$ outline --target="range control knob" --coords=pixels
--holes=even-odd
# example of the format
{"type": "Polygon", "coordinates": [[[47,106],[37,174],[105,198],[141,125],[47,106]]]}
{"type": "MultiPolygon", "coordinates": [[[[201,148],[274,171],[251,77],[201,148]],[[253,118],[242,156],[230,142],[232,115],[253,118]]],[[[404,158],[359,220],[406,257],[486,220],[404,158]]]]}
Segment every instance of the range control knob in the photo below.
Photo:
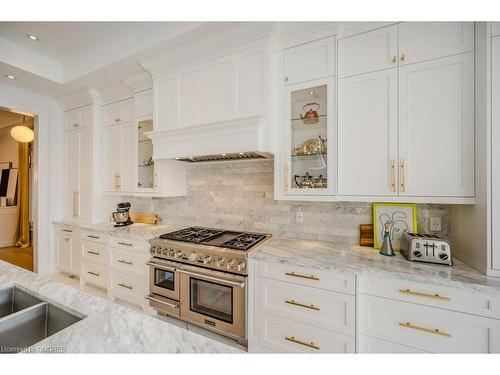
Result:
{"type": "Polygon", "coordinates": [[[226,268],[229,270],[233,268],[234,268],[235,264],[236,263],[234,259],[232,259],[228,261],[226,265],[226,268]]]}
{"type": "Polygon", "coordinates": [[[166,251],[166,255],[170,257],[173,257],[175,255],[175,251],[172,249],[167,249],[166,251]]]}
{"type": "Polygon", "coordinates": [[[443,260],[447,260],[449,257],[449,255],[445,253],[440,253],[439,256],[440,259],[443,260]]]}
{"type": "Polygon", "coordinates": [[[222,257],[218,259],[216,263],[218,267],[220,267],[224,266],[226,260],[222,257]]]}
{"type": "Polygon", "coordinates": [[[245,263],[246,262],[242,261],[237,265],[237,270],[238,272],[242,272],[245,268],[245,263]]]}
{"type": "Polygon", "coordinates": [[[417,250],[413,252],[413,255],[417,257],[421,257],[422,256],[422,252],[418,250],[417,250]]]}
{"type": "Polygon", "coordinates": [[[212,257],[210,255],[206,256],[203,260],[203,264],[205,264],[206,265],[211,263],[212,261],[212,257]]]}
{"type": "Polygon", "coordinates": [[[175,252],[174,253],[174,257],[178,259],[178,258],[182,258],[183,257],[183,253],[181,251],[177,251],[175,252]]]}

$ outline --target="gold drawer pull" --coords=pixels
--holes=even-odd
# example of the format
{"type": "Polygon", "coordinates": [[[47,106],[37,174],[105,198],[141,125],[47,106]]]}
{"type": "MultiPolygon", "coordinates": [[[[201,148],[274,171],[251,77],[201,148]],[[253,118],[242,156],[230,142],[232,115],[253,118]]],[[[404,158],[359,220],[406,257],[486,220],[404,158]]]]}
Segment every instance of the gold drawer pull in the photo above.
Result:
{"type": "Polygon", "coordinates": [[[302,307],[313,310],[315,310],[319,311],[321,309],[312,304],[309,305],[300,303],[295,301],[296,300],[290,299],[292,300],[285,300],[285,303],[297,306],[302,307]]]}
{"type": "Polygon", "coordinates": [[[123,259],[119,259],[118,262],[129,265],[133,265],[133,262],[123,259]]]}
{"type": "Polygon", "coordinates": [[[399,326],[412,329],[418,330],[424,332],[430,333],[446,337],[451,337],[451,334],[443,332],[438,329],[431,329],[417,326],[413,325],[409,322],[405,322],[405,323],[400,322],[399,325],[399,326]]]}
{"type": "Polygon", "coordinates": [[[99,277],[100,275],[100,273],[98,273],[91,271],[86,272],[91,275],[99,277]]]}
{"type": "Polygon", "coordinates": [[[118,242],[118,244],[131,247],[132,246],[134,245],[131,243],[122,242],[118,242]]]}
{"type": "Polygon", "coordinates": [[[94,239],[99,239],[100,237],[101,236],[89,235],[86,237],[94,239]]]}
{"type": "Polygon", "coordinates": [[[444,301],[451,301],[451,298],[447,297],[440,296],[439,294],[430,294],[421,292],[413,291],[409,289],[400,289],[399,292],[403,294],[407,294],[414,295],[422,297],[430,298],[434,299],[438,299],[444,301]]]}
{"type": "Polygon", "coordinates": [[[100,253],[98,252],[91,251],[87,251],[87,253],[94,255],[100,255],[100,253]]]}
{"type": "Polygon", "coordinates": [[[133,288],[133,287],[124,283],[119,283],[118,286],[132,290],[133,288]]]}
{"type": "Polygon", "coordinates": [[[73,231],[74,230],[66,229],[62,229],[63,233],[64,232],[72,233],[73,231]]]}
{"type": "Polygon", "coordinates": [[[318,350],[321,348],[313,342],[308,343],[297,339],[293,336],[286,336],[285,339],[292,342],[311,348],[318,350]]]}
{"type": "Polygon", "coordinates": [[[298,274],[294,272],[286,272],[285,275],[290,276],[302,278],[319,281],[320,279],[317,277],[313,275],[304,275],[298,274]]]}

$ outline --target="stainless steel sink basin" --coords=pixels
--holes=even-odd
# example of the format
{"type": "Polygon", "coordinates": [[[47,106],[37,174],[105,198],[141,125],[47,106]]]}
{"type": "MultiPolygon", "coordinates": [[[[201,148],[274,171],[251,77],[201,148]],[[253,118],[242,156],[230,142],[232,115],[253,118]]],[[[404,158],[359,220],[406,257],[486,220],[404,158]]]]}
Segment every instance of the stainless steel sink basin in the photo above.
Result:
{"type": "Polygon", "coordinates": [[[14,286],[0,290],[0,353],[4,352],[13,353],[21,351],[75,323],[81,320],[82,318],[38,298],[25,291],[14,286]]]}

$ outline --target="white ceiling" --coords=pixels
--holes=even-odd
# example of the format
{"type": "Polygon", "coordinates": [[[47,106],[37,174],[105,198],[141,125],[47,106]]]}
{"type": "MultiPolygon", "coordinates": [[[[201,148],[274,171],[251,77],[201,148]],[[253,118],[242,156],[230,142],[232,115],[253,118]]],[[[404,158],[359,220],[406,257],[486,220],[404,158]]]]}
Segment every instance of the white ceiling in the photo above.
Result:
{"type": "Polygon", "coordinates": [[[50,97],[55,97],[90,86],[98,89],[115,84],[120,84],[122,79],[132,75],[145,72],[139,62],[140,56],[149,53],[181,36],[201,27],[204,23],[192,22],[0,22],[0,82],[11,85],[50,97]],[[26,33],[40,37],[37,42],[26,37],[26,33]],[[4,76],[10,74],[18,79],[10,80],[4,76]]]}

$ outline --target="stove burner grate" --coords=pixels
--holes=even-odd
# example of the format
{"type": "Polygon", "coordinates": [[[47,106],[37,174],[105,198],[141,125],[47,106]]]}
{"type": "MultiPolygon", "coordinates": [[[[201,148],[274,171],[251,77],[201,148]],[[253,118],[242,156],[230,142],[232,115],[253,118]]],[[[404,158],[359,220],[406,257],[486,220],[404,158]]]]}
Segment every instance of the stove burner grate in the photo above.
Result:
{"type": "Polygon", "coordinates": [[[210,239],[223,233],[223,230],[214,229],[199,227],[190,227],[185,229],[184,229],[173,232],[160,235],[160,239],[166,239],[198,243],[205,242],[210,239]]]}
{"type": "Polygon", "coordinates": [[[221,246],[234,249],[241,250],[247,250],[258,243],[265,239],[266,235],[250,233],[241,233],[241,234],[223,243],[221,246]]]}

